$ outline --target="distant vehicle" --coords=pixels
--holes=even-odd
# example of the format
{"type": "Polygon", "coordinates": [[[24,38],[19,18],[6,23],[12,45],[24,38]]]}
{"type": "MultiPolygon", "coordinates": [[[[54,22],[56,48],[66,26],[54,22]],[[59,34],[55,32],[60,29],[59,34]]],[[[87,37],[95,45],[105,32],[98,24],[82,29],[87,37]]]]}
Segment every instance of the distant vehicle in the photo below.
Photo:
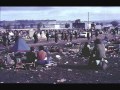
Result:
{"type": "Polygon", "coordinates": [[[90,32],[82,32],[78,35],[80,36],[78,37],[87,38],[87,33],[89,33],[89,36],[91,36],[91,33],[90,32]]]}

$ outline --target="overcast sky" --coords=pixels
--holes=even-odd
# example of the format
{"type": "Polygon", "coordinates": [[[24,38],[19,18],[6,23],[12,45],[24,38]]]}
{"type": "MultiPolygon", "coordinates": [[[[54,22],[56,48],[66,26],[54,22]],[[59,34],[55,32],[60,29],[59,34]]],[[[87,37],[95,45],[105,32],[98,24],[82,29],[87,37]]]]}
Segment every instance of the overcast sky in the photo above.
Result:
{"type": "Polygon", "coordinates": [[[48,7],[44,6],[40,7],[27,7],[29,6],[23,7],[23,6],[21,7],[0,7],[0,20],[44,20],[48,19],[63,20],[70,20],[81,19],[81,21],[87,21],[88,19],[88,11],[89,13],[89,17],[90,21],[95,20],[120,20],[120,7],[112,7],[114,6],[108,7],[94,7],[96,6],[90,7],[85,6],[83,7],[78,7],[68,6],[70,7],[66,6],[67,7],[59,6],[61,7],[56,6],[52,6],[48,7]]]}

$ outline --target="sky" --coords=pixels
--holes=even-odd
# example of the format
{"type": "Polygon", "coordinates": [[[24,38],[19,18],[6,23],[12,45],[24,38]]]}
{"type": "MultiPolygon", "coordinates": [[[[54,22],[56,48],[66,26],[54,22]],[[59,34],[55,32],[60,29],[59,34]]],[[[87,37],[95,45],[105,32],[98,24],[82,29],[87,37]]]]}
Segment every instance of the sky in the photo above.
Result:
{"type": "Polygon", "coordinates": [[[35,7],[25,6],[20,7],[16,6],[18,7],[13,6],[15,7],[9,6],[11,7],[4,6],[3,8],[1,5],[0,10],[0,21],[5,20],[11,21],[12,20],[45,20],[49,19],[50,20],[72,20],[81,19],[81,21],[88,21],[88,11],[89,13],[89,19],[90,21],[99,20],[120,20],[120,7],[112,7],[114,6],[109,7],[105,6],[104,7],[100,7],[96,6],[98,7],[92,6],[93,7],[81,6],[77,7],[73,6],[63,6],[65,7],[61,6],[45,6],[39,7],[41,6],[35,7]]]}

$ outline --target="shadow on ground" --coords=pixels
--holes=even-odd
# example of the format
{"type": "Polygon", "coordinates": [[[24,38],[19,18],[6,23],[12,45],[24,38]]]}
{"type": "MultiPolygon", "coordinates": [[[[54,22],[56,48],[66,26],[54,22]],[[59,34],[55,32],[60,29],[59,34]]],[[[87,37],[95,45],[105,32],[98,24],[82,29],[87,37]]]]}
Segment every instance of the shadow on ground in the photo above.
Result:
{"type": "Polygon", "coordinates": [[[87,65],[58,65],[58,67],[68,69],[72,69],[85,70],[94,70],[99,69],[95,67],[91,67],[87,65]]]}

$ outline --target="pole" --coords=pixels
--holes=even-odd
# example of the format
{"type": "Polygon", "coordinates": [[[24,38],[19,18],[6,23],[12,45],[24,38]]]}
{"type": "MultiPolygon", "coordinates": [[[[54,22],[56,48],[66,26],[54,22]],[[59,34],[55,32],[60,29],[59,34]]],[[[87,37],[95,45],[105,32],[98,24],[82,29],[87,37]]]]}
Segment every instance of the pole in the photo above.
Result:
{"type": "Polygon", "coordinates": [[[89,11],[88,13],[88,31],[89,29],[89,11]]]}

